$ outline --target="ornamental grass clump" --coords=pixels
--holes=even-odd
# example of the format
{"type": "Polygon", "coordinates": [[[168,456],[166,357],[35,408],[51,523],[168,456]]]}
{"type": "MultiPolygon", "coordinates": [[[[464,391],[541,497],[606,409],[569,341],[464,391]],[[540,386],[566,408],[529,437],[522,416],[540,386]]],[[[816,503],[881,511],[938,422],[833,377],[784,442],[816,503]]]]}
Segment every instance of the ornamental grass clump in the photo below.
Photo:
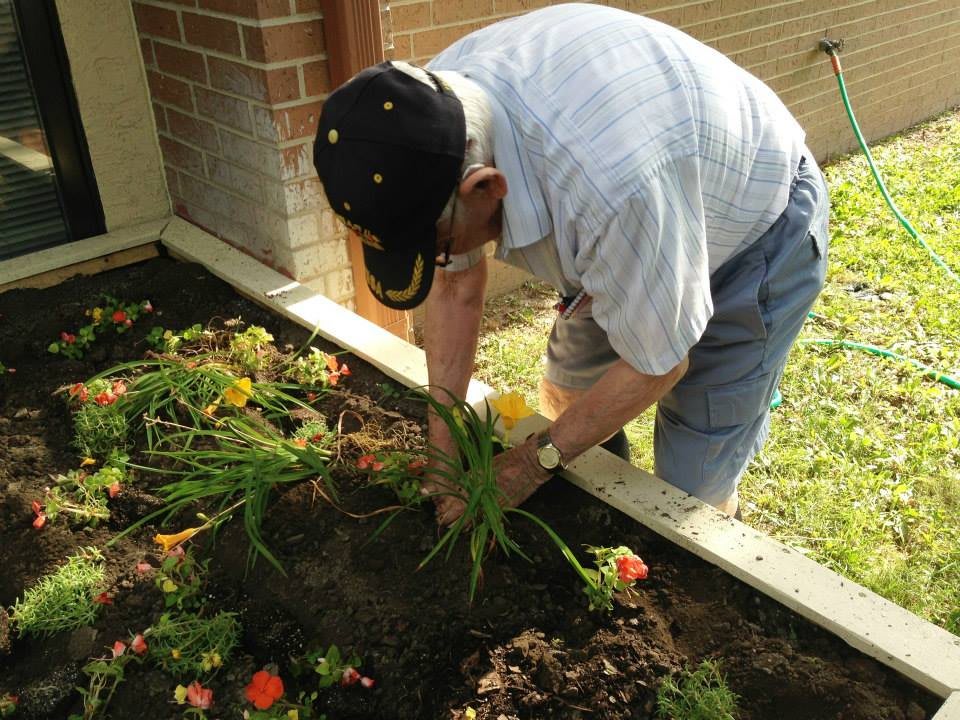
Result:
{"type": "Polygon", "coordinates": [[[677,679],[668,676],[660,686],[657,693],[657,718],[664,720],[737,720],[737,695],[730,690],[721,672],[719,663],[705,659],[696,669],[684,668],[677,679]]]}
{"type": "Polygon", "coordinates": [[[16,602],[12,609],[12,620],[20,637],[31,635],[46,637],[63,630],[70,630],[94,623],[100,605],[95,600],[102,587],[105,575],[102,555],[94,548],[86,548],[76,555],[70,556],[65,564],[52,573],[43,577],[32,587],[25,591],[23,599],[16,602]]]}

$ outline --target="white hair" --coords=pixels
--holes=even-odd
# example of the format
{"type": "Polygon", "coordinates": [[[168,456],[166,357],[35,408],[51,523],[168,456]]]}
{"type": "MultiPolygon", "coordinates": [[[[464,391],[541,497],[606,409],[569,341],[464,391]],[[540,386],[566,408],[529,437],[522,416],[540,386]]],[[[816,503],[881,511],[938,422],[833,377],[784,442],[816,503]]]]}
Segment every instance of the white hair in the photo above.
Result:
{"type": "MultiPolygon", "coordinates": [[[[466,126],[466,147],[465,156],[461,169],[461,173],[471,166],[476,164],[493,165],[493,134],[492,111],[486,92],[472,80],[454,71],[437,71],[433,73],[443,80],[453,91],[463,107],[466,126]]],[[[424,69],[403,61],[393,61],[393,66],[435,89],[437,84],[424,69]]],[[[440,218],[447,221],[452,210],[454,195],[452,193],[440,218]]],[[[454,194],[458,191],[455,187],[454,194]]]]}

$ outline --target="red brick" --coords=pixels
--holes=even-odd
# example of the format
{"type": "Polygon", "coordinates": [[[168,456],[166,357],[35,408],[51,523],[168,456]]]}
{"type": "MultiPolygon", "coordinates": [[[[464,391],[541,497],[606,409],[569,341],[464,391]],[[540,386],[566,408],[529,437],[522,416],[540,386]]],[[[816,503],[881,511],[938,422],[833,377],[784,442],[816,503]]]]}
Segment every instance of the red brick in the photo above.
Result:
{"type": "Polygon", "coordinates": [[[270,70],[264,70],[239,63],[208,56],[207,61],[210,74],[210,83],[213,88],[260,101],[274,103],[299,99],[300,95],[297,70],[295,66],[270,70]]]}
{"type": "Polygon", "coordinates": [[[316,12],[321,12],[320,0],[297,0],[296,8],[298,14],[316,12]]]}
{"type": "Polygon", "coordinates": [[[275,136],[270,139],[282,142],[304,138],[312,138],[316,133],[319,118],[323,103],[318,101],[295,107],[276,110],[272,112],[272,129],[275,136]]]}
{"type": "Polygon", "coordinates": [[[268,98],[270,102],[277,103],[300,99],[300,85],[296,67],[285,67],[267,71],[267,80],[268,98]]]}
{"type": "Polygon", "coordinates": [[[170,134],[179,139],[206,150],[220,152],[220,146],[216,127],[210,123],[181,113],[171,109],[167,109],[167,121],[170,134]]]}
{"type": "Polygon", "coordinates": [[[175,196],[179,195],[179,183],[177,173],[173,168],[165,166],[165,171],[167,182],[168,192],[171,196],[175,196]]]}
{"type": "Polygon", "coordinates": [[[413,43],[413,55],[418,58],[429,57],[438,53],[460,38],[482,27],[480,23],[466,24],[428,30],[412,33],[413,43]]]}
{"type": "Polygon", "coordinates": [[[149,5],[136,1],[133,8],[138,29],[143,34],[158,36],[180,41],[181,37],[176,11],[149,5]]]}
{"type": "Polygon", "coordinates": [[[225,125],[248,133],[252,132],[252,125],[250,117],[249,105],[246,101],[198,87],[195,91],[198,114],[214,119],[219,124],[225,125]]]}
{"type": "Polygon", "coordinates": [[[461,0],[457,2],[433,3],[433,21],[435,25],[441,25],[488,17],[494,13],[493,0],[461,0]]]}
{"type": "Polygon", "coordinates": [[[146,74],[153,99],[190,111],[194,109],[190,86],[186,83],[149,69],[146,74]]]}
{"type": "Polygon", "coordinates": [[[332,90],[327,61],[314,61],[303,64],[303,69],[305,85],[305,93],[307,97],[325,94],[332,90]]]}
{"type": "Polygon", "coordinates": [[[166,2],[180,5],[190,7],[196,7],[197,0],[166,0],[166,2]]]}
{"type": "Polygon", "coordinates": [[[301,58],[321,54],[325,50],[322,24],[320,20],[312,20],[262,28],[258,27],[244,26],[243,30],[247,58],[261,62],[276,62],[301,58]]]}
{"type": "Polygon", "coordinates": [[[141,48],[141,53],[146,67],[152,67],[155,63],[152,40],[145,38],[141,38],[140,42],[141,48]]]}
{"type": "Polygon", "coordinates": [[[391,9],[391,17],[393,28],[395,32],[426,28],[431,26],[431,11],[429,2],[422,2],[411,5],[399,6],[391,9]]]}
{"type": "Polygon", "coordinates": [[[289,0],[199,0],[200,8],[208,10],[250,18],[266,19],[286,16],[290,15],[290,7],[289,0]]]}
{"type": "Polygon", "coordinates": [[[182,16],[187,41],[202,47],[238,56],[242,55],[238,24],[234,21],[200,15],[184,12],[182,16]]]}
{"type": "Polygon", "coordinates": [[[207,73],[203,54],[158,42],[154,44],[158,68],[163,72],[185,78],[203,84],[207,84],[207,73]]]}
{"type": "Polygon", "coordinates": [[[156,103],[152,103],[153,113],[154,111],[156,125],[159,131],[165,131],[167,128],[166,116],[164,107],[156,103]]]}
{"type": "Polygon", "coordinates": [[[204,167],[202,153],[181,143],[161,135],[159,142],[165,162],[177,168],[189,171],[201,177],[204,175],[204,167]]]}

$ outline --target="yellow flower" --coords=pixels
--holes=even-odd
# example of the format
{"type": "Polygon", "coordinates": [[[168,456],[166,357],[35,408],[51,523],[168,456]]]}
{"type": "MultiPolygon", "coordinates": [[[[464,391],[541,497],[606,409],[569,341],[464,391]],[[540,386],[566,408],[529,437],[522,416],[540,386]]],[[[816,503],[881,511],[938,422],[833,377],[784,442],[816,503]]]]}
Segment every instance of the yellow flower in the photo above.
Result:
{"type": "Polygon", "coordinates": [[[168,552],[172,549],[190,538],[202,529],[202,527],[193,527],[171,535],[165,535],[159,534],[155,535],[154,540],[158,545],[161,545],[164,552],[168,552]]]}
{"type": "Polygon", "coordinates": [[[475,720],[476,716],[476,712],[472,707],[467,707],[465,714],[465,720],[475,720]]]}
{"type": "Polygon", "coordinates": [[[247,403],[251,396],[251,388],[252,384],[249,378],[244,377],[240,379],[224,392],[224,399],[231,404],[237,407],[244,407],[247,403]]]}
{"type": "Polygon", "coordinates": [[[177,648],[173,648],[171,651],[171,656],[174,660],[178,660],[181,659],[182,655],[181,651],[177,648]]]}
{"type": "Polygon", "coordinates": [[[92,309],[91,315],[92,313],[92,318],[95,323],[99,323],[101,320],[103,311],[101,307],[96,307],[92,309]]]}
{"type": "Polygon", "coordinates": [[[533,415],[533,410],[527,405],[523,398],[519,393],[513,391],[497,398],[489,402],[500,415],[507,430],[511,430],[515,425],[517,420],[533,415]]]}
{"type": "Polygon", "coordinates": [[[215,402],[210,404],[203,409],[202,413],[207,416],[212,417],[216,412],[220,404],[215,402]]]}
{"type": "Polygon", "coordinates": [[[177,703],[182,705],[186,702],[187,692],[188,692],[187,687],[181,685],[177,685],[174,691],[174,698],[177,703]]]}
{"type": "Polygon", "coordinates": [[[294,709],[290,709],[287,713],[287,717],[291,720],[299,720],[299,715],[298,711],[295,707],[294,709]]]}
{"type": "Polygon", "coordinates": [[[96,464],[96,459],[89,457],[85,457],[80,464],[80,467],[84,467],[96,464]]]}

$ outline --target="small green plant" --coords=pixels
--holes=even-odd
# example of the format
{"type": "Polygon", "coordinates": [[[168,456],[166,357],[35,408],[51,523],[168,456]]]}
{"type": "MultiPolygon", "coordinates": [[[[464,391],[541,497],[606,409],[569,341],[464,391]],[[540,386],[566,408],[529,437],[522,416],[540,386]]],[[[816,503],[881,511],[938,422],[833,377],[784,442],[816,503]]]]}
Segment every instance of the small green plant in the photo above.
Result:
{"type": "Polygon", "coordinates": [[[37,584],[25,591],[23,599],[16,602],[12,609],[12,619],[21,638],[27,635],[50,636],[62,630],[68,630],[92,624],[95,619],[99,606],[94,600],[104,580],[103,556],[94,548],[87,548],[68,558],[67,563],[52,573],[40,579],[37,584]]]}
{"type": "Polygon", "coordinates": [[[423,457],[407,452],[365,454],[356,461],[357,468],[368,472],[372,483],[385,486],[392,490],[402,505],[407,506],[417,505],[425,500],[422,491],[422,475],[426,462],[423,457]]]}
{"type": "Polygon", "coordinates": [[[49,352],[74,359],[82,358],[85,352],[98,336],[111,330],[118,334],[125,333],[144,314],[153,313],[153,307],[148,299],[139,303],[126,303],[111,296],[103,296],[101,305],[86,310],[85,315],[91,319],[90,323],[79,328],[76,333],[61,331],[59,340],[52,343],[47,347],[49,352]]]}
{"type": "Polygon", "coordinates": [[[83,525],[96,526],[99,522],[109,518],[110,513],[107,503],[107,497],[113,497],[120,492],[122,485],[126,480],[126,473],[118,467],[109,465],[90,475],[81,469],[69,471],[66,475],[60,474],[52,477],[54,485],[47,490],[43,507],[47,518],[53,522],[61,514],[68,516],[71,521],[83,525]]]}
{"type": "Polygon", "coordinates": [[[160,326],[154,326],[145,338],[146,343],[155,350],[159,352],[176,353],[183,344],[193,342],[203,337],[206,332],[199,323],[177,333],[170,329],[166,329],[160,326]]]}
{"type": "Polygon", "coordinates": [[[208,618],[192,612],[184,612],[176,615],[164,613],[152,627],[144,633],[149,640],[149,658],[166,671],[178,675],[210,675],[226,663],[239,642],[240,624],[234,612],[220,612],[208,618]]]}
{"type": "Polygon", "coordinates": [[[263,369],[265,359],[268,355],[274,337],[261,326],[251,326],[241,332],[235,333],[230,341],[228,354],[232,363],[247,372],[256,372],[263,369]]]}
{"type": "Polygon", "coordinates": [[[677,680],[670,676],[664,680],[657,692],[657,717],[666,720],[736,720],[738,698],[729,688],[721,672],[719,663],[705,659],[696,669],[684,668],[677,680]]]}
{"type": "Polygon", "coordinates": [[[19,696],[10,694],[0,695],[0,718],[12,717],[16,712],[19,704],[19,696]]]}
{"type": "Polygon", "coordinates": [[[163,594],[165,607],[169,608],[175,606],[179,609],[200,605],[202,587],[209,560],[198,562],[194,557],[192,548],[185,549],[181,546],[177,546],[164,557],[155,579],[156,586],[163,594]]]}
{"type": "Polygon", "coordinates": [[[125,678],[125,668],[131,662],[141,663],[143,654],[148,650],[142,635],[137,634],[129,645],[117,640],[111,649],[111,656],[98,658],[86,664],[81,670],[90,678],[87,688],[77,688],[83,699],[84,715],[71,715],[69,720],[91,720],[104,715],[116,689],[125,678]]]}
{"type": "Polygon", "coordinates": [[[336,439],[336,433],[329,429],[325,421],[320,419],[314,419],[303,423],[293,434],[293,442],[301,447],[305,447],[309,445],[326,450],[331,448],[336,439]]]}
{"type": "Polygon", "coordinates": [[[76,408],[73,415],[74,433],[73,447],[84,456],[105,459],[126,449],[129,430],[125,409],[127,386],[125,380],[119,379],[97,378],[86,384],[78,383],[68,389],[68,402],[76,408]]]}
{"type": "Polygon", "coordinates": [[[338,363],[336,356],[328,354],[315,347],[310,347],[309,353],[295,358],[288,368],[285,374],[296,382],[302,385],[324,388],[337,385],[341,377],[350,375],[351,373],[346,363],[338,363]]]}
{"type": "Polygon", "coordinates": [[[584,572],[592,578],[594,582],[586,586],[585,591],[590,599],[590,610],[601,609],[609,611],[613,610],[613,595],[619,592],[631,592],[634,584],[638,580],[646,579],[649,570],[646,564],[627,547],[621,546],[615,548],[587,546],[587,550],[594,555],[596,570],[586,568],[584,572]]]}
{"type": "Polygon", "coordinates": [[[362,666],[362,659],[356,655],[344,655],[335,644],[331,644],[326,650],[322,649],[316,650],[309,653],[295,662],[292,667],[296,675],[311,671],[318,677],[318,687],[322,690],[337,684],[344,687],[352,685],[359,682],[364,689],[371,689],[375,683],[373,679],[361,674],[357,669],[362,666]]]}

